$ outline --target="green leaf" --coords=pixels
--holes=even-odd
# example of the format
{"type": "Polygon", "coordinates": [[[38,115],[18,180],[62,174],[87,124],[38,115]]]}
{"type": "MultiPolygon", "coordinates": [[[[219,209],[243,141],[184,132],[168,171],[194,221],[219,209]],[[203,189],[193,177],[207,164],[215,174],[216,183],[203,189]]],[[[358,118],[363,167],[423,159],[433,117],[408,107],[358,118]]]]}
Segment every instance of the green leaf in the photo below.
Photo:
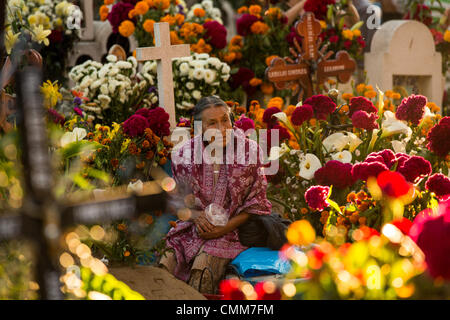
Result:
{"type": "Polygon", "coordinates": [[[93,142],[84,140],[79,140],[81,141],[76,141],[69,144],[60,150],[62,156],[64,161],[78,156],[83,152],[105,147],[97,142],[93,142]]]}
{"type": "Polygon", "coordinates": [[[351,27],[351,31],[353,31],[357,29],[361,29],[360,28],[364,23],[364,21],[360,21],[356,23],[351,27]]]}
{"type": "Polygon", "coordinates": [[[338,26],[339,30],[340,30],[342,29],[345,22],[345,18],[343,17],[341,17],[341,20],[340,18],[338,26]]]}

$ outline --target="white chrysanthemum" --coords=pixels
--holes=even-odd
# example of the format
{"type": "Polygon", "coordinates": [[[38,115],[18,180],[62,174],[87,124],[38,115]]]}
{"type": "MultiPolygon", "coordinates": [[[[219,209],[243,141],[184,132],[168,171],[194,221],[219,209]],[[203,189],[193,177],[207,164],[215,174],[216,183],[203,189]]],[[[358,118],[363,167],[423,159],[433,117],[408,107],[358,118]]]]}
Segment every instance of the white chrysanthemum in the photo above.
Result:
{"type": "Polygon", "coordinates": [[[219,20],[220,19],[219,23],[221,20],[221,11],[217,8],[213,8],[211,11],[212,18],[215,20],[219,20]]]}
{"type": "Polygon", "coordinates": [[[216,72],[210,69],[206,69],[204,72],[204,76],[206,83],[210,84],[211,83],[215,81],[216,77],[216,72]]]}
{"type": "Polygon", "coordinates": [[[109,70],[108,75],[110,76],[114,76],[120,72],[119,68],[115,67],[113,67],[109,70]]]}
{"type": "Polygon", "coordinates": [[[228,64],[224,63],[223,62],[222,69],[222,73],[226,74],[230,74],[229,73],[231,70],[230,66],[228,64]]]}
{"type": "Polygon", "coordinates": [[[98,98],[102,105],[103,104],[105,105],[110,103],[111,102],[111,98],[109,96],[102,94],[101,93],[98,97],[98,98]]]}
{"type": "Polygon", "coordinates": [[[113,62],[111,63],[117,62],[117,56],[111,54],[107,56],[106,59],[108,62],[113,62]]]}
{"type": "Polygon", "coordinates": [[[188,75],[190,68],[188,63],[184,62],[182,63],[181,63],[179,67],[180,73],[180,75],[185,76],[183,75],[188,75]]]}
{"type": "Polygon", "coordinates": [[[209,58],[210,57],[209,54],[205,53],[201,53],[199,54],[195,54],[196,58],[199,59],[203,59],[205,60],[209,58]]]}
{"type": "Polygon", "coordinates": [[[197,68],[193,71],[193,75],[194,79],[199,80],[200,80],[204,79],[205,75],[205,70],[203,69],[197,68]]]}
{"type": "Polygon", "coordinates": [[[131,63],[134,69],[135,68],[136,68],[138,64],[137,61],[137,59],[135,57],[131,56],[127,58],[127,61],[131,63]]]}
{"type": "Polygon", "coordinates": [[[89,76],[85,76],[79,86],[82,88],[86,88],[90,86],[93,81],[93,79],[89,76]]]}
{"type": "Polygon", "coordinates": [[[192,82],[187,82],[186,84],[186,88],[189,90],[193,90],[195,87],[194,83],[192,82]]]}
{"type": "Polygon", "coordinates": [[[211,0],[205,0],[201,2],[201,4],[205,10],[209,11],[210,10],[214,8],[213,3],[211,0]]]}
{"type": "Polygon", "coordinates": [[[193,98],[197,100],[200,100],[201,98],[201,92],[198,90],[194,90],[192,93],[193,98]]]}
{"type": "Polygon", "coordinates": [[[114,65],[118,68],[123,69],[131,69],[133,67],[132,63],[125,61],[119,61],[114,65]]]}
{"type": "Polygon", "coordinates": [[[314,176],[315,172],[322,167],[321,163],[318,157],[313,154],[309,153],[305,155],[300,164],[300,169],[299,173],[300,177],[301,177],[307,180],[311,180],[314,176]]]}
{"type": "Polygon", "coordinates": [[[110,94],[109,93],[108,86],[107,84],[103,84],[100,86],[100,90],[101,94],[106,95],[110,94]]]}
{"type": "Polygon", "coordinates": [[[104,79],[98,79],[94,81],[90,86],[90,87],[92,90],[96,89],[103,83],[104,79]]]}
{"type": "Polygon", "coordinates": [[[211,57],[207,59],[208,64],[209,64],[215,68],[218,69],[221,67],[222,63],[218,58],[214,57],[211,57]]]}

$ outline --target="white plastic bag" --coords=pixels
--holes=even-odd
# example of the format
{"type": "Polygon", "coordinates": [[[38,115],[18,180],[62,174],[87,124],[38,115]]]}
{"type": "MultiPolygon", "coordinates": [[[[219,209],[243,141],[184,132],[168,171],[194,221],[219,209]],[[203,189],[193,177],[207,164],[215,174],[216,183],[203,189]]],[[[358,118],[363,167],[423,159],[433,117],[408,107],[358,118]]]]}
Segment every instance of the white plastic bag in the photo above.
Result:
{"type": "Polygon", "coordinates": [[[227,224],[228,220],[228,216],[226,210],[222,207],[214,203],[209,204],[205,209],[205,215],[209,222],[215,226],[224,226],[227,224]]]}

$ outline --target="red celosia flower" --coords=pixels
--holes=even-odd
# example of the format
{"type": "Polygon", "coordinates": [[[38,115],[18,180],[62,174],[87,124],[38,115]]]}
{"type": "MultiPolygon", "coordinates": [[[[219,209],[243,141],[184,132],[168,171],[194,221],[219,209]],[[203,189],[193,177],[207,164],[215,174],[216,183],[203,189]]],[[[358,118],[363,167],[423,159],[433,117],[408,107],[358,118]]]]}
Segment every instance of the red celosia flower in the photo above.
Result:
{"type": "Polygon", "coordinates": [[[146,118],[140,115],[136,114],[134,114],[123,123],[123,129],[124,133],[131,137],[135,137],[140,136],[143,134],[145,129],[148,128],[149,124],[146,118]]]}
{"type": "Polygon", "coordinates": [[[380,188],[384,194],[390,197],[398,198],[407,194],[411,189],[411,185],[408,183],[403,175],[397,172],[387,171],[382,171],[377,177],[377,183],[380,188]]]}
{"type": "Polygon", "coordinates": [[[411,156],[407,154],[403,153],[396,153],[395,156],[396,156],[397,168],[403,166],[406,161],[410,159],[411,156]]]}
{"type": "Polygon", "coordinates": [[[352,169],[352,165],[348,163],[343,163],[339,161],[335,160],[329,160],[325,165],[325,166],[319,169],[315,172],[314,177],[319,185],[324,185],[331,186],[342,189],[352,185],[354,182],[354,180],[351,173],[352,169]]]}
{"type": "Polygon", "coordinates": [[[413,223],[409,219],[402,217],[400,218],[392,221],[389,223],[395,226],[400,230],[401,230],[403,234],[408,235],[411,227],[413,223]]]}
{"type": "Polygon", "coordinates": [[[359,110],[355,112],[351,118],[352,119],[352,123],[354,127],[363,129],[368,130],[378,129],[379,127],[378,123],[375,121],[378,119],[378,115],[375,113],[366,113],[368,112],[361,110],[359,110]]]}
{"type": "Polygon", "coordinates": [[[319,119],[325,120],[327,117],[327,115],[333,113],[336,109],[336,105],[330,97],[323,95],[315,95],[305,100],[304,103],[305,104],[311,105],[314,111],[316,118],[319,119]]]}
{"type": "Polygon", "coordinates": [[[330,43],[337,43],[339,40],[339,36],[335,35],[331,36],[329,39],[330,43]]]}
{"type": "Polygon", "coordinates": [[[439,156],[444,157],[450,152],[450,117],[446,116],[441,119],[438,124],[431,128],[429,132],[427,137],[428,141],[427,148],[439,156]]]}
{"type": "Polygon", "coordinates": [[[255,21],[260,21],[261,19],[254,15],[250,14],[243,14],[236,22],[237,29],[237,33],[242,36],[246,36],[251,33],[250,29],[253,23],[257,22],[255,21]]]}
{"type": "Polygon", "coordinates": [[[416,217],[410,230],[409,235],[416,243],[424,253],[428,271],[433,278],[441,277],[446,280],[450,280],[450,223],[450,201],[440,202],[437,212],[437,215],[428,213],[432,210],[428,209],[423,211],[416,217]]]}
{"type": "Polygon", "coordinates": [[[360,180],[367,181],[369,177],[376,177],[382,172],[390,170],[388,168],[384,163],[380,162],[361,162],[363,163],[358,163],[353,166],[352,171],[352,175],[355,180],[360,180]]]}
{"type": "MultiPolygon", "coordinates": [[[[373,152],[368,155],[368,159],[370,157],[377,156],[381,156],[383,159],[384,164],[389,168],[391,168],[393,164],[394,164],[396,160],[396,156],[392,150],[390,149],[384,149],[384,150],[376,152],[373,152]]],[[[367,162],[367,158],[366,160],[363,162],[367,162]]]]}
{"type": "Polygon", "coordinates": [[[240,281],[237,279],[228,279],[221,281],[219,287],[219,291],[223,296],[223,300],[243,300],[245,299],[245,295],[240,289],[240,281]]]}
{"type": "Polygon", "coordinates": [[[436,194],[437,197],[441,198],[445,198],[449,196],[450,196],[450,179],[446,176],[440,173],[437,173],[428,178],[428,179],[425,185],[426,189],[436,194]]]}
{"type": "Polygon", "coordinates": [[[263,116],[263,122],[264,122],[269,125],[270,124],[274,124],[278,122],[277,118],[272,117],[274,113],[275,114],[281,112],[281,110],[277,107],[270,107],[265,110],[263,116]]]}
{"type": "Polygon", "coordinates": [[[368,113],[376,113],[379,111],[378,110],[370,100],[364,97],[360,96],[356,97],[354,97],[350,99],[349,108],[349,116],[352,117],[352,116],[355,112],[360,110],[364,111],[368,113]]]}
{"type": "Polygon", "coordinates": [[[227,31],[225,27],[221,24],[215,20],[211,20],[204,23],[203,26],[204,27],[206,31],[205,37],[206,41],[218,49],[222,49],[226,47],[227,43],[227,31]]]}
{"type": "Polygon", "coordinates": [[[170,135],[170,130],[169,115],[164,109],[160,107],[155,107],[157,108],[151,109],[149,111],[149,115],[147,119],[149,124],[149,128],[157,135],[161,137],[170,135]]]}
{"type": "Polygon", "coordinates": [[[301,43],[302,39],[302,38],[296,31],[295,27],[293,25],[290,29],[290,31],[288,35],[287,33],[286,40],[290,46],[294,46],[294,39],[296,39],[299,44],[301,43]]]}
{"type": "Polygon", "coordinates": [[[249,95],[253,94],[256,90],[258,88],[250,85],[250,80],[254,78],[255,76],[254,72],[250,69],[245,67],[240,67],[242,68],[239,68],[238,72],[234,74],[232,74],[231,79],[230,85],[233,89],[237,89],[240,86],[242,86],[246,93],[249,95]]]}
{"type": "Polygon", "coordinates": [[[401,173],[405,177],[407,181],[414,184],[418,183],[425,177],[432,173],[432,167],[429,161],[428,161],[422,157],[418,156],[412,156],[401,165],[397,168],[397,172],[401,173]]]}
{"type": "Polygon", "coordinates": [[[311,105],[305,104],[303,105],[295,108],[292,114],[291,119],[292,124],[297,125],[302,125],[302,123],[312,118],[314,113],[313,108],[311,105]]]}
{"type": "Polygon", "coordinates": [[[134,9],[134,5],[126,2],[120,1],[115,4],[108,15],[107,18],[111,25],[113,30],[113,33],[118,33],[118,29],[120,24],[125,20],[129,20],[128,14],[130,10],[134,9]]]}
{"type": "Polygon", "coordinates": [[[329,206],[329,204],[327,201],[330,189],[328,186],[311,186],[305,193],[305,199],[309,207],[313,209],[314,210],[323,211],[325,208],[329,206]]]}
{"type": "Polygon", "coordinates": [[[281,298],[281,294],[279,289],[275,287],[272,292],[267,292],[265,286],[264,287],[265,282],[258,282],[254,287],[254,289],[257,295],[257,300],[280,300],[281,298]]]}
{"type": "Polygon", "coordinates": [[[65,117],[57,112],[56,110],[49,108],[48,111],[48,115],[51,120],[52,121],[56,124],[61,124],[59,125],[63,126],[65,122],[65,117]]]}
{"type": "Polygon", "coordinates": [[[244,132],[250,129],[254,129],[255,127],[254,121],[248,117],[242,116],[235,122],[235,127],[238,128],[242,129],[244,132]]]}
{"type": "Polygon", "coordinates": [[[416,7],[415,12],[413,17],[411,18],[410,12],[408,12],[404,15],[403,19],[408,20],[416,20],[421,22],[428,26],[432,23],[432,14],[431,10],[428,6],[419,3],[416,7]]]}
{"type": "Polygon", "coordinates": [[[327,10],[327,6],[331,4],[331,5],[335,5],[335,0],[307,0],[304,6],[304,10],[308,12],[313,12],[315,16],[316,19],[323,20],[326,18],[327,10]]]}
{"type": "Polygon", "coordinates": [[[414,125],[418,126],[425,113],[425,108],[427,101],[427,97],[420,95],[413,95],[403,99],[396,112],[396,118],[400,120],[410,121],[414,125]]]}

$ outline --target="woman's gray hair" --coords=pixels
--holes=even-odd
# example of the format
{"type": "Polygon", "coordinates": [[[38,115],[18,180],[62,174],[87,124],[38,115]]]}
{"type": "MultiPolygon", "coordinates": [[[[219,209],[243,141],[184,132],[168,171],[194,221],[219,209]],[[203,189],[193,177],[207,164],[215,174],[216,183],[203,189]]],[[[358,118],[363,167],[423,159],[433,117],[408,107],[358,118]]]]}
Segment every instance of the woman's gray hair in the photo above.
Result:
{"type": "Polygon", "coordinates": [[[222,106],[226,108],[229,113],[230,119],[230,121],[232,116],[231,114],[231,110],[229,107],[223,100],[216,96],[207,96],[209,97],[204,97],[200,99],[198,103],[195,106],[192,111],[192,116],[194,121],[199,121],[203,120],[201,115],[203,111],[211,107],[218,107],[222,106]]]}

